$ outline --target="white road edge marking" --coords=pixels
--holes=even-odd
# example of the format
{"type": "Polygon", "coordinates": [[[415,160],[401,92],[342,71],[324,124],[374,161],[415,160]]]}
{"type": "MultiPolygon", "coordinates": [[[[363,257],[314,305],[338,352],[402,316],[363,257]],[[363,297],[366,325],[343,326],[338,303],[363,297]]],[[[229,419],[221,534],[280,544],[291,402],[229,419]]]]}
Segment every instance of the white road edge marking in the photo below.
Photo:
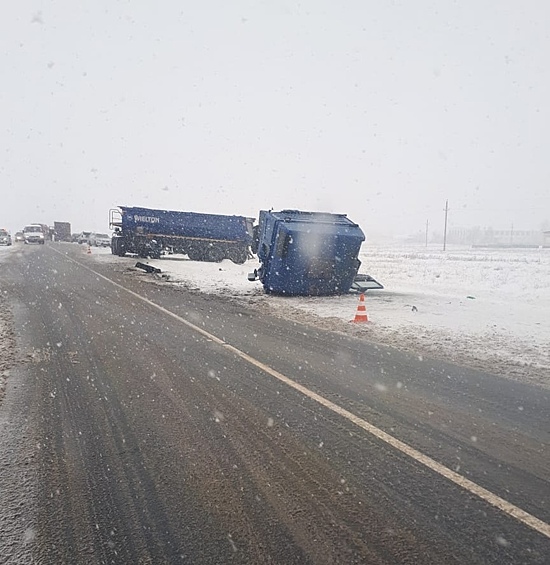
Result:
{"type": "Polygon", "coordinates": [[[57,253],[91,272],[95,275],[180,322],[212,341],[222,346],[244,360],[344,418],[404,454],[495,507],[529,527],[550,539],[550,525],[470,480],[455,472],[366,421],[268,366],[189,321],[101,274],[61,252],[51,248],[57,253]]]}

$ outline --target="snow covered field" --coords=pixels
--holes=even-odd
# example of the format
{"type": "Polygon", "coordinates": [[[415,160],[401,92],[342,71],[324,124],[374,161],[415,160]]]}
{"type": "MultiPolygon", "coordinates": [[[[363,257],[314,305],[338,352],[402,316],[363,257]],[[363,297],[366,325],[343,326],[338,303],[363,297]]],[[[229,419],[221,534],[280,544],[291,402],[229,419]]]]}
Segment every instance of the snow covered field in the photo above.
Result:
{"type": "MultiPolygon", "coordinates": [[[[357,296],[291,298],[265,295],[259,282],[250,283],[246,274],[259,265],[254,260],[240,266],[227,261],[218,264],[194,262],[183,256],[169,256],[148,263],[162,269],[169,282],[202,292],[223,295],[287,318],[415,352],[420,356],[430,356],[462,363],[512,378],[550,386],[550,249],[498,250],[451,248],[444,252],[439,248],[411,247],[379,247],[363,246],[361,271],[371,275],[385,286],[384,290],[367,292],[366,305],[369,318],[368,324],[352,324],[358,302],[357,296]]],[[[92,250],[97,260],[135,265],[135,258],[120,258],[109,255],[109,250],[92,250]]],[[[162,280],[149,275],[152,281],[162,280]]]]}

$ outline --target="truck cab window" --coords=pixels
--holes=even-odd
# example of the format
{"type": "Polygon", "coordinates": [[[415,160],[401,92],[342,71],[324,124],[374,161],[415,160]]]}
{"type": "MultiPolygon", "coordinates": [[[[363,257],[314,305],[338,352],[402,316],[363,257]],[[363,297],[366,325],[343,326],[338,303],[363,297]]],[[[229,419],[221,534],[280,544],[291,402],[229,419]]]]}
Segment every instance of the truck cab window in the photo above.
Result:
{"type": "Polygon", "coordinates": [[[285,257],[288,255],[289,247],[292,242],[292,238],[291,235],[283,231],[278,234],[276,248],[276,255],[279,257],[285,257]]]}

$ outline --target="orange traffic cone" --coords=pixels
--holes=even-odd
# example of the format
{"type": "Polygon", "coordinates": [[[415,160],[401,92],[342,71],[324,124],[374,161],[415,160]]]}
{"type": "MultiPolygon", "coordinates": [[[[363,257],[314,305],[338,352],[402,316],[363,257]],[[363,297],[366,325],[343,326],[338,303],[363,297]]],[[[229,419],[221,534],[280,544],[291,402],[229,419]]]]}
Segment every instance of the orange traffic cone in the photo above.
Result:
{"type": "Polygon", "coordinates": [[[90,244],[89,246],[88,244],[87,250],[87,254],[91,254],[92,253],[91,248],[90,244]]]}
{"type": "Polygon", "coordinates": [[[351,322],[358,323],[369,322],[366,310],[364,294],[362,293],[359,298],[359,302],[354,320],[351,322]]]}

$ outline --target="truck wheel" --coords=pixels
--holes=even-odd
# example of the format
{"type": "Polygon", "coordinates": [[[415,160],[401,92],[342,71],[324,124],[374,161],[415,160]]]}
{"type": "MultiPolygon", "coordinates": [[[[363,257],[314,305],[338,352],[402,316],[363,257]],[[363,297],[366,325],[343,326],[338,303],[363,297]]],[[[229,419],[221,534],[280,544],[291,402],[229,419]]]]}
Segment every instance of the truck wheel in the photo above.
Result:
{"type": "Polygon", "coordinates": [[[234,247],[229,249],[227,253],[227,257],[236,264],[244,264],[248,258],[248,254],[246,249],[238,247],[234,247]]]}
{"type": "Polygon", "coordinates": [[[201,261],[202,257],[202,253],[201,250],[195,248],[191,248],[187,250],[187,254],[190,260],[195,261],[201,261]]]}
{"type": "Polygon", "coordinates": [[[111,248],[112,254],[122,257],[124,257],[125,253],[125,247],[123,239],[118,237],[117,238],[113,238],[111,244],[111,248]]]}
{"type": "Polygon", "coordinates": [[[220,262],[225,258],[225,254],[223,250],[217,246],[213,246],[208,250],[207,257],[208,261],[215,262],[220,262]]]}

